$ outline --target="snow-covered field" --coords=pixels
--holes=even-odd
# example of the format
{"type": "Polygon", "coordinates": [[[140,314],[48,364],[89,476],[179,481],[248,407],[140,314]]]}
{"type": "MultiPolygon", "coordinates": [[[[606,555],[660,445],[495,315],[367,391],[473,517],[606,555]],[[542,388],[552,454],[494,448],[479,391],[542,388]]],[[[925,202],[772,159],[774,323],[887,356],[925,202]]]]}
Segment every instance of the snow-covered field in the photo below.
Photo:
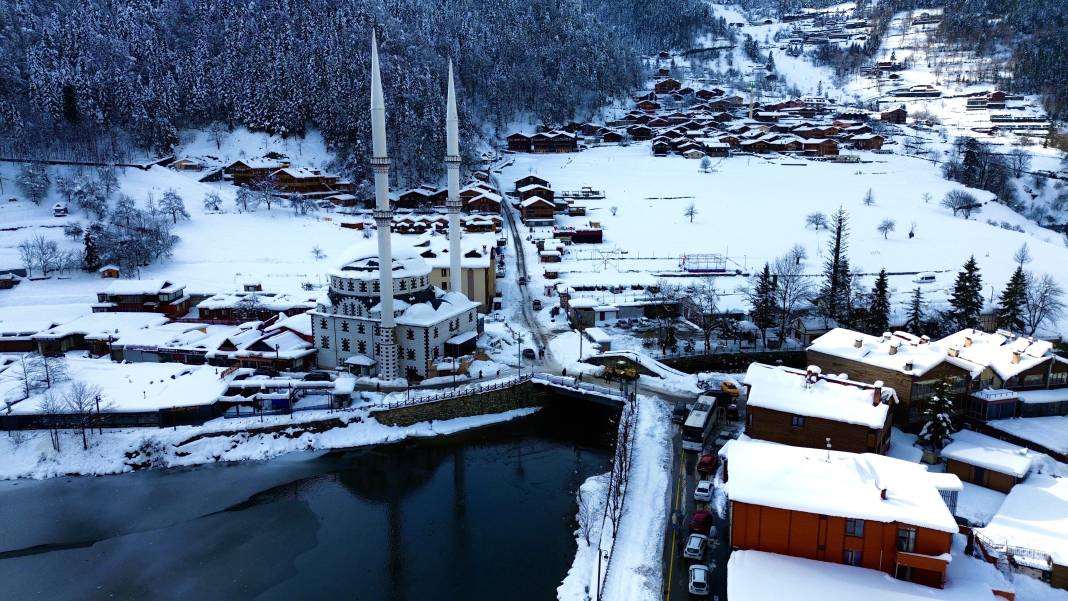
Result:
{"type": "MultiPolygon", "coordinates": [[[[829,214],[841,207],[848,211],[850,223],[849,257],[854,268],[871,275],[882,269],[910,274],[890,276],[895,308],[901,312],[915,272],[937,272],[937,283],[924,285],[926,301],[943,302],[957,272],[970,254],[976,255],[987,290],[1002,287],[1015,267],[1012,252],[1026,242],[1035,258],[1029,269],[1054,275],[1067,288],[1068,251],[1059,234],[1039,227],[1001,204],[988,202],[979,217],[1022,226],[1024,234],[991,226],[981,220],[956,217],[937,203],[947,192],[961,187],[942,178],[939,170],[926,161],[898,155],[859,153],[866,162],[859,164],[822,163],[772,157],[735,157],[719,161],[713,173],[702,173],[697,162],[680,157],[652,157],[647,143],[621,147],[604,147],[567,155],[516,155],[501,177],[503,185],[531,173],[550,181],[554,190],[574,190],[586,185],[605,192],[606,199],[584,201],[588,208],[587,217],[557,217],[561,225],[581,225],[594,220],[604,227],[604,242],[599,245],[571,245],[560,267],[560,281],[570,285],[651,285],[658,279],[657,272],[676,272],[682,254],[722,253],[728,256],[728,268],[751,272],[799,244],[807,250],[807,272],[820,274],[829,232],[804,227],[805,215],[816,211],[829,214]],[[895,219],[898,229],[886,239],[875,229],[883,219],[895,219]],[[875,198],[875,206],[865,206],[862,199],[870,188],[875,198]],[[692,202],[698,211],[692,222],[683,214],[692,202]],[[916,224],[914,239],[906,236],[912,222],[916,224]]],[[[745,308],[744,297],[736,292],[744,278],[727,276],[712,279],[724,294],[720,308],[745,308]]],[[[606,291],[593,294],[607,302],[631,300],[636,291],[616,295],[606,291]]],[[[536,265],[537,251],[531,244],[525,244],[529,265],[536,265]]],[[[533,281],[545,284],[541,269],[532,269],[533,281]]],[[[979,199],[990,200],[991,193],[971,190],[979,199]]],[[[546,228],[535,228],[534,236],[551,235],[546,228]]],[[[1068,321],[1061,322],[1056,332],[1068,332],[1068,321]]]]}

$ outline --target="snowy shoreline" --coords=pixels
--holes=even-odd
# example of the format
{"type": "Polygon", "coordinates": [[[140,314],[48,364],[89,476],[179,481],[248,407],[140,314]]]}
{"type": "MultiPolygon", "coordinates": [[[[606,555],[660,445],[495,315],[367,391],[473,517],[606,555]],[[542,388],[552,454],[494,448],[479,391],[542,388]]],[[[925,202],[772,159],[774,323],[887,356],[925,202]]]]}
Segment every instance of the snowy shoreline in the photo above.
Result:
{"type": "Polygon", "coordinates": [[[74,431],[64,432],[60,453],[53,450],[47,431],[28,431],[0,438],[0,480],[39,479],[68,476],[96,476],[126,473],[142,469],[162,469],[254,460],[267,460],[296,451],[342,451],[397,443],[409,440],[451,435],[503,423],[533,414],[539,408],[523,408],[501,413],[419,423],[404,427],[383,425],[372,418],[366,410],[347,412],[313,412],[300,422],[268,420],[261,423],[258,419],[228,420],[228,425],[252,429],[267,426],[290,425],[278,431],[253,434],[246,432],[218,435],[212,421],[200,427],[185,427],[174,429],[136,429],[110,430],[92,437],[88,451],[82,449],[80,435],[74,431]],[[346,425],[320,431],[300,430],[325,419],[336,419],[346,425]]]}

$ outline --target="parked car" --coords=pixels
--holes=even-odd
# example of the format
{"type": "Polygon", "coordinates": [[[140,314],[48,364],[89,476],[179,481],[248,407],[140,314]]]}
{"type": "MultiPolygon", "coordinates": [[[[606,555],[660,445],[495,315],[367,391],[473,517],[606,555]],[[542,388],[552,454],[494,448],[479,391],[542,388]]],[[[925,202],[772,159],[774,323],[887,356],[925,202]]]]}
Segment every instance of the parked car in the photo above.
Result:
{"type": "Polygon", "coordinates": [[[533,310],[538,311],[540,311],[543,307],[542,299],[536,298],[532,300],[532,306],[533,310]]]}
{"type": "Polygon", "coordinates": [[[306,374],[303,378],[304,381],[331,381],[331,377],[329,372],[323,371],[313,371],[306,374]]]}
{"type": "Polygon", "coordinates": [[[922,284],[932,284],[936,282],[936,275],[933,273],[921,273],[916,275],[913,279],[913,283],[922,284]]]}
{"type": "Polygon", "coordinates": [[[277,377],[281,374],[278,370],[271,368],[263,367],[255,369],[253,375],[258,376],[277,377]]]}
{"type": "Polygon", "coordinates": [[[526,276],[521,276],[517,279],[517,283],[520,285],[526,285],[528,281],[526,276]]]}
{"type": "Polygon", "coordinates": [[[693,495],[695,501],[710,502],[712,497],[713,487],[712,481],[708,480],[702,480],[698,482],[693,495]]]}
{"type": "Polygon", "coordinates": [[[718,458],[715,454],[709,453],[701,456],[697,463],[696,468],[698,473],[704,475],[708,475],[715,472],[718,462],[718,458]]]}
{"type": "Polygon", "coordinates": [[[700,596],[708,596],[709,592],[709,569],[705,566],[700,564],[690,565],[689,572],[689,579],[688,590],[691,595],[700,596]]]}
{"type": "Polygon", "coordinates": [[[720,383],[720,389],[731,397],[737,397],[740,395],[740,391],[737,385],[733,381],[729,381],[725,380],[720,383]]]}
{"type": "Polygon", "coordinates": [[[690,533],[708,533],[713,524],[713,516],[707,509],[698,509],[692,514],[688,525],[690,533]]]}
{"type": "Polygon", "coordinates": [[[703,560],[707,543],[707,536],[695,533],[689,535],[683,553],[684,558],[700,561],[703,560]]]}
{"type": "Polygon", "coordinates": [[[674,406],[672,414],[672,419],[673,423],[683,423],[690,412],[686,402],[682,400],[677,400],[674,406]]]}

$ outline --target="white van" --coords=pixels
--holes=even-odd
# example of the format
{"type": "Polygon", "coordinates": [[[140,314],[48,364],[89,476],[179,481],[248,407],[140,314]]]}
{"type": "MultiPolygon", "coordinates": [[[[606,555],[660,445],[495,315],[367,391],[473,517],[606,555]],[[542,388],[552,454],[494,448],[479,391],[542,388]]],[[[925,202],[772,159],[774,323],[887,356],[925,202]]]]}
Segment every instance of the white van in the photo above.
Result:
{"type": "Polygon", "coordinates": [[[913,282],[919,284],[932,284],[936,282],[936,275],[932,273],[919,273],[913,280],[913,282]]]}

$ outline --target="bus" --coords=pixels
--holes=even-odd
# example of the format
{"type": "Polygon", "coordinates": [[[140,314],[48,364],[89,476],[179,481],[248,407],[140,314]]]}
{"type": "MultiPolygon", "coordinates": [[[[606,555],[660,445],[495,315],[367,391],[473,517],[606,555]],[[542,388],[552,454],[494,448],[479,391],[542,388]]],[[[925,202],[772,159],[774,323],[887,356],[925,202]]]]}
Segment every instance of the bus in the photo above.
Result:
{"type": "Polygon", "coordinates": [[[690,451],[701,451],[715,421],[715,409],[716,399],[713,395],[702,394],[698,398],[685,421],[682,428],[682,449],[690,451]]]}

